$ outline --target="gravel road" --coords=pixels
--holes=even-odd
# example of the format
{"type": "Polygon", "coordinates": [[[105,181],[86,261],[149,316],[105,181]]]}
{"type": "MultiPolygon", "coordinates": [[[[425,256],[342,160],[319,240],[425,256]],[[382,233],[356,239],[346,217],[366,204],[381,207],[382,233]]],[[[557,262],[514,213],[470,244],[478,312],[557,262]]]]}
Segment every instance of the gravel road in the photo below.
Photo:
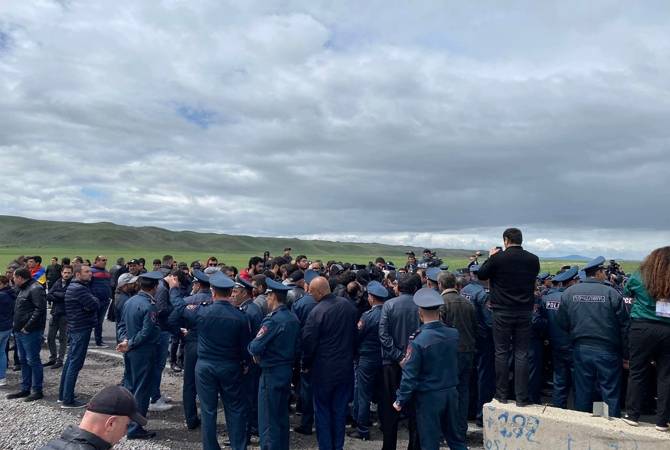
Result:
{"type": "MultiPolygon", "coordinates": [[[[26,403],[21,400],[5,400],[5,394],[19,389],[20,372],[14,372],[9,368],[7,374],[8,386],[0,389],[0,421],[3,425],[0,429],[0,449],[7,450],[34,449],[56,436],[69,424],[77,424],[84,410],[62,410],[56,402],[58,385],[61,369],[53,370],[48,367],[44,369],[45,379],[44,399],[36,402],[26,403]]],[[[150,441],[123,441],[114,448],[127,449],[173,449],[188,450],[201,448],[199,430],[189,431],[184,426],[181,405],[181,374],[173,374],[168,366],[164,374],[161,387],[163,394],[172,397],[175,405],[172,410],[161,413],[149,413],[149,423],[147,428],[158,433],[157,439],[150,441]]],[[[91,348],[79,377],[76,390],[79,399],[87,400],[104,386],[118,383],[121,379],[123,371],[122,359],[111,349],[102,349],[91,348]]],[[[372,429],[372,441],[364,442],[347,438],[344,448],[356,450],[366,450],[379,449],[381,445],[381,432],[377,429],[372,429]]],[[[317,447],[315,436],[307,436],[291,433],[291,448],[302,449],[313,449],[317,447]]],[[[471,449],[482,449],[482,430],[471,424],[468,440],[471,449]]],[[[223,411],[219,410],[219,440],[222,446],[226,437],[223,411]]],[[[407,427],[401,426],[398,442],[398,449],[407,448],[407,427]]],[[[113,324],[106,323],[105,330],[106,342],[113,342],[113,324]]],[[[42,360],[47,361],[48,353],[43,349],[42,360]]],[[[250,445],[250,449],[259,448],[257,443],[250,445]]],[[[291,422],[300,418],[292,415],[291,422]]]]}

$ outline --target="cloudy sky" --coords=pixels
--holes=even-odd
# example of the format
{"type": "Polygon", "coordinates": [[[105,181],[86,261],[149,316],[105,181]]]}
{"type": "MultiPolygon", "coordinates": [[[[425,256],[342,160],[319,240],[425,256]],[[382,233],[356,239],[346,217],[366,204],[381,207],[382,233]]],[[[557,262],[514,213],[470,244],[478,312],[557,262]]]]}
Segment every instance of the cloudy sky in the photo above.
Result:
{"type": "Polygon", "coordinates": [[[529,247],[543,255],[585,254],[637,258],[670,241],[670,13],[665,2],[558,1],[497,2],[391,1],[152,1],[118,0],[113,2],[4,0],[0,2],[0,213],[45,219],[95,221],[253,235],[297,236],[465,248],[497,246],[504,227],[522,226],[529,247]]]}

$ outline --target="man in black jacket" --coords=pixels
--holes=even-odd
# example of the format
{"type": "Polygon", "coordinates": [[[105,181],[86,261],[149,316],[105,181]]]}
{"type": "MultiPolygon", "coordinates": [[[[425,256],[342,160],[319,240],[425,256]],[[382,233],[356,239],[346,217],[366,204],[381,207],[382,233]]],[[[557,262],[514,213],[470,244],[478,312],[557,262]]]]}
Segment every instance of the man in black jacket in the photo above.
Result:
{"type": "Polygon", "coordinates": [[[25,401],[33,401],[43,398],[43,370],[40,358],[40,351],[46,320],[46,293],[41,284],[33,280],[29,270],[22,268],[15,271],[13,277],[17,292],[14,314],[13,329],[20,357],[22,378],[21,391],[8,395],[8,399],[25,398],[25,401]]]}
{"type": "Polygon", "coordinates": [[[73,275],[73,270],[72,266],[67,265],[62,267],[61,274],[61,278],[51,284],[47,296],[47,300],[51,305],[51,318],[49,322],[49,328],[47,341],[50,352],[50,358],[43,366],[53,366],[52,369],[56,369],[62,367],[66,349],[67,339],[67,321],[65,311],[65,293],[73,275]],[[57,352],[56,338],[58,334],[59,347],[57,352]]]}
{"type": "Polygon", "coordinates": [[[515,390],[517,405],[524,406],[528,403],[528,380],[529,374],[528,355],[531,327],[531,320],[534,303],[534,293],[536,278],[540,269],[539,257],[521,248],[522,234],[518,228],[508,228],[503,234],[505,252],[498,247],[491,249],[489,257],[479,269],[478,276],[480,280],[490,280],[491,308],[493,312],[493,334],[495,349],[496,399],[505,403],[508,399],[510,342],[513,346],[514,358],[515,390]]]}

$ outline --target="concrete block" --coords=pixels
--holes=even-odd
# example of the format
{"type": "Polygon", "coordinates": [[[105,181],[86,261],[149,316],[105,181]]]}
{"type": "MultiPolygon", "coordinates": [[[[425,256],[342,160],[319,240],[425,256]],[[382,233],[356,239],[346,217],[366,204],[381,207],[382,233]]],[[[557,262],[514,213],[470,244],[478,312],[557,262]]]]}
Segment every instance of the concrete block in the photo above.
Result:
{"type": "Polygon", "coordinates": [[[653,425],[642,424],[638,427],[633,427],[625,423],[620,419],[606,419],[586,413],[536,405],[518,408],[514,403],[502,404],[494,400],[490,403],[484,405],[483,411],[484,423],[484,449],[489,450],[523,450],[527,449],[562,450],[670,450],[670,433],[656,431],[653,425]]]}

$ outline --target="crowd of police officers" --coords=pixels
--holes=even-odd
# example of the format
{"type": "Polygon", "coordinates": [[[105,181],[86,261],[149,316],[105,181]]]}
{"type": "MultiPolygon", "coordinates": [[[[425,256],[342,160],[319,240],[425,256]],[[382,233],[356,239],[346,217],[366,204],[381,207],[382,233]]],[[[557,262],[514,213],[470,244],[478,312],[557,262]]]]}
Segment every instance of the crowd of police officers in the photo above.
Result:
{"type": "MultiPolygon", "coordinates": [[[[169,408],[169,399],[160,394],[160,380],[169,352],[174,371],[183,371],[183,412],[187,429],[201,428],[203,449],[219,449],[216,424],[218,405],[222,403],[230,447],[243,450],[258,435],[262,449],[285,449],[289,447],[289,415],[293,407],[301,421],[292,431],[308,435],[316,432],[319,449],[342,449],[347,422],[353,438],[370,440],[375,406],[385,450],[395,449],[399,421],[408,419],[409,448],[437,449],[444,440],[453,449],[465,449],[469,418],[482,424],[482,406],[494,398],[504,402],[514,397],[513,392],[501,399],[495,354],[500,342],[494,342],[495,310],[490,283],[502,283],[494,277],[479,280],[480,268],[492,265],[498,249],[480,266],[477,253],[466,268],[451,271],[428,249],[420,260],[410,251],[405,266],[397,267],[380,257],[366,265],[312,261],[303,255],[293,258],[288,248],[281,257],[253,257],[243,271],[219,263],[215,258],[186,265],[167,255],[149,271],[134,260],[118,262],[109,275],[115,293],[108,317],[116,323],[117,351],[123,353],[125,366],[122,384],[134,394],[140,414],[169,408]]],[[[565,266],[557,274],[535,273],[528,350],[528,398],[517,398],[517,405],[548,402],[555,407],[590,411],[595,400],[606,403],[611,417],[619,417],[626,399],[629,315],[635,292],[623,297],[627,277],[616,263],[598,256],[583,267],[565,266]]],[[[633,426],[655,395],[653,388],[637,394],[645,399],[636,402],[636,417],[627,419],[633,426]]],[[[667,431],[667,389],[663,388],[656,429],[667,431]]],[[[150,439],[157,434],[133,422],[128,429],[129,439],[150,439]]],[[[88,285],[81,264],[75,266],[78,291],[88,285]]],[[[19,298],[27,286],[18,284],[19,298]]],[[[73,385],[66,400],[72,403],[73,385]]],[[[505,252],[515,246],[506,241],[505,252]]],[[[509,358],[510,368],[519,362],[509,358]]],[[[81,368],[83,356],[76,363],[81,368]]]]}

